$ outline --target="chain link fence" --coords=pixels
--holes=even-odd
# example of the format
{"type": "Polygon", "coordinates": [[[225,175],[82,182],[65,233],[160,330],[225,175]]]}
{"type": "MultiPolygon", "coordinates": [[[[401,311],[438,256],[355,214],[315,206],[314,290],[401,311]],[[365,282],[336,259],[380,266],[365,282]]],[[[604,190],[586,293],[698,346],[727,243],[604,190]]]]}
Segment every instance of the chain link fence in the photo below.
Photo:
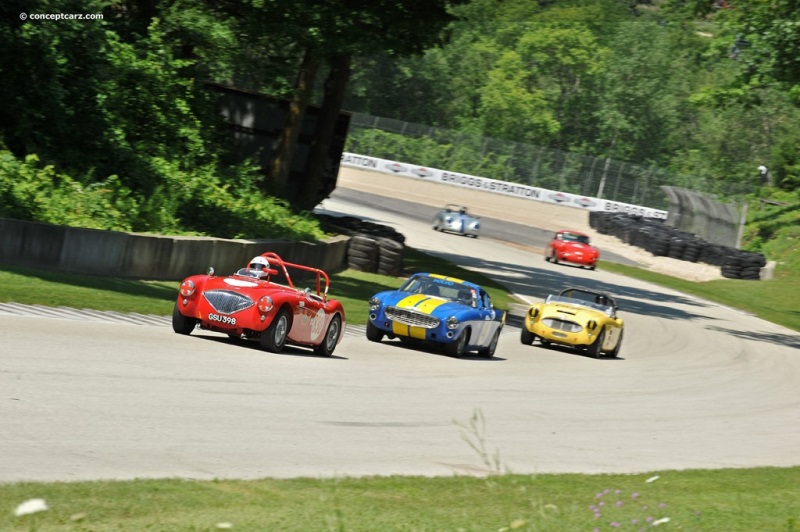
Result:
{"type": "Polygon", "coordinates": [[[751,193],[757,185],[726,183],[673,173],[656,167],[556,150],[534,145],[484,137],[441,128],[363,114],[354,113],[351,118],[346,150],[357,154],[404,162],[472,175],[507,181],[662,210],[669,210],[670,200],[663,187],[670,186],[701,192],[708,196],[734,196],[751,193]]]}

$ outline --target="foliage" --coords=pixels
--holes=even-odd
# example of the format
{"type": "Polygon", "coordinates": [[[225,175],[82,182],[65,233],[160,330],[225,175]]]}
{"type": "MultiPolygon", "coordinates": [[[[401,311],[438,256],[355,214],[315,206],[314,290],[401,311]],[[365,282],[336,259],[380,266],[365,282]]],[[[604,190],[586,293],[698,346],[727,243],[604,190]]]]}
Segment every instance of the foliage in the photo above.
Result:
{"type": "Polygon", "coordinates": [[[224,184],[216,174],[218,168],[212,165],[197,168],[193,173],[182,171],[176,163],[154,157],[150,163],[166,181],[150,197],[134,192],[122,183],[116,175],[101,181],[78,180],[56,171],[52,165],[42,166],[34,153],[19,161],[10,152],[0,150],[0,216],[70,226],[123,231],[139,231],[140,211],[149,210],[148,218],[151,222],[147,229],[165,234],[187,234],[217,236],[225,238],[280,238],[313,240],[325,237],[318,222],[310,213],[296,213],[286,203],[274,198],[264,197],[254,184],[258,178],[255,169],[247,166],[236,167],[229,172],[228,182],[224,184]]]}
{"type": "Polygon", "coordinates": [[[346,148],[350,151],[390,159],[412,161],[421,165],[439,168],[445,168],[450,171],[467,173],[473,175],[508,176],[508,157],[500,153],[486,153],[482,146],[484,139],[474,135],[461,135],[457,140],[432,136],[410,136],[373,129],[362,129],[351,132],[348,138],[346,148]]]}
{"type": "Polygon", "coordinates": [[[800,277],[800,191],[790,193],[765,187],[763,197],[752,198],[749,204],[749,214],[742,240],[743,248],[762,253],[776,263],[776,278],[784,282],[789,282],[800,277]]]}
{"type": "MultiPolygon", "coordinates": [[[[360,62],[359,75],[354,78],[347,107],[355,111],[446,128],[483,137],[538,145],[542,148],[626,161],[642,167],[657,166],[663,174],[675,176],[673,185],[685,187],[688,175],[716,190],[746,190],[762,164],[770,168],[780,190],[797,188],[796,147],[800,141],[800,85],[797,75],[800,9],[792,1],[721,2],[642,2],[627,10],[621,2],[602,0],[529,3],[522,0],[474,0],[451,10],[459,18],[450,25],[451,40],[419,58],[398,59],[392,62],[360,62]]],[[[479,157],[491,157],[491,151],[481,150],[479,157]]]]}
{"type": "Polygon", "coordinates": [[[57,173],[52,165],[41,166],[35,154],[28,155],[24,161],[17,160],[9,151],[0,151],[0,216],[10,218],[90,228],[126,231],[131,230],[131,219],[135,219],[140,204],[128,188],[121,184],[116,176],[111,176],[104,180],[86,186],[66,175],[57,173]]]}
{"type": "MultiPolygon", "coordinates": [[[[381,0],[365,4],[339,1],[193,0],[138,2],[57,0],[13,1],[0,6],[0,69],[6,82],[0,88],[0,143],[19,158],[34,154],[63,174],[82,177],[84,186],[113,177],[134,194],[145,198],[126,223],[139,231],[160,231],[176,224],[169,216],[181,207],[180,198],[174,197],[176,176],[193,182],[214,175],[222,188],[235,186],[238,173],[249,169],[230,169],[232,162],[240,160],[227,129],[224,136],[216,99],[203,82],[223,82],[292,99],[293,106],[279,132],[280,142],[264,165],[266,175],[254,183],[263,190],[300,191],[292,200],[302,208],[311,208],[318,201],[323,158],[330,144],[352,54],[400,56],[419,53],[445,39],[440,29],[452,18],[446,8],[466,0],[434,0],[409,4],[381,0]],[[317,124],[303,186],[291,187],[285,183],[308,99],[312,93],[322,100],[323,113],[317,124]],[[103,15],[101,19],[46,21],[36,18],[43,13],[90,13],[103,15]],[[318,67],[329,68],[324,88],[314,86],[318,67]],[[416,32],[420,18],[425,20],[429,32],[416,32]],[[306,89],[300,90],[299,78],[306,81],[306,89]],[[279,179],[272,175],[279,168],[279,179]]],[[[233,207],[243,214],[222,222],[228,234],[251,213],[274,226],[280,217],[271,217],[242,195],[233,207]]],[[[204,198],[208,207],[225,203],[216,192],[204,198]]]]}

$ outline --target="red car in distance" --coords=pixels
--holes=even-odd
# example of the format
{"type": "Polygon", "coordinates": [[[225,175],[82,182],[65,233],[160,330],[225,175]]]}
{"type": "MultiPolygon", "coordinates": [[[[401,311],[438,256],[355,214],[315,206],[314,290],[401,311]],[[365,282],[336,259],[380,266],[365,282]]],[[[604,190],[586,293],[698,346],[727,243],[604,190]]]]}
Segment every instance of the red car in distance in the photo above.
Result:
{"type": "Polygon", "coordinates": [[[570,230],[559,230],[548,243],[545,249],[545,260],[556,264],[563,262],[583,267],[594,270],[599,256],[599,250],[591,245],[589,236],[581,232],[570,230]]]}
{"type": "Polygon", "coordinates": [[[312,348],[317,355],[330,356],[342,338],[345,325],[345,311],[340,301],[328,298],[329,278],[324,271],[307,266],[285,262],[275,253],[267,252],[252,259],[247,266],[228,276],[216,276],[211,267],[208,274],[190,276],[181,283],[172,318],[173,331],[188,336],[196,327],[242,339],[259,341],[262,348],[271,352],[281,352],[286,344],[312,348]],[[297,288],[290,275],[290,269],[295,276],[313,284],[314,288],[297,288]]]}

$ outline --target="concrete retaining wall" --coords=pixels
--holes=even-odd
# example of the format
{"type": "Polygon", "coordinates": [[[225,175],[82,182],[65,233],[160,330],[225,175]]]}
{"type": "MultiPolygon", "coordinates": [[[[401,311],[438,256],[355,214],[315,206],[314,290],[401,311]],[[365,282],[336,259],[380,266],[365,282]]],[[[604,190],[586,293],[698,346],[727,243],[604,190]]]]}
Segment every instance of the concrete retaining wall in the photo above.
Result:
{"type": "Polygon", "coordinates": [[[218,275],[227,275],[246,265],[252,257],[268,251],[275,252],[285,260],[318,268],[330,273],[346,268],[347,236],[334,237],[323,242],[302,242],[275,240],[235,240],[200,237],[161,236],[70,227],[0,218],[0,263],[37,267],[54,271],[150,280],[180,280],[190,275],[205,272],[209,266],[213,266],[218,275]]]}

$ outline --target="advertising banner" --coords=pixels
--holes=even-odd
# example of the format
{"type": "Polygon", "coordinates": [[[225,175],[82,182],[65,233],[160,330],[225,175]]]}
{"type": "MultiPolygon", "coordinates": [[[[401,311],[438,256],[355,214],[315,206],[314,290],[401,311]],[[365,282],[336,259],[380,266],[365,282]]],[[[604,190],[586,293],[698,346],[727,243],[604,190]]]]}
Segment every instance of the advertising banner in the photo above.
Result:
{"type": "Polygon", "coordinates": [[[614,212],[652,218],[666,219],[667,211],[591,197],[526,185],[432,168],[345,152],[342,156],[341,165],[343,166],[397,175],[450,185],[537,201],[559,204],[591,211],[614,212]]]}

